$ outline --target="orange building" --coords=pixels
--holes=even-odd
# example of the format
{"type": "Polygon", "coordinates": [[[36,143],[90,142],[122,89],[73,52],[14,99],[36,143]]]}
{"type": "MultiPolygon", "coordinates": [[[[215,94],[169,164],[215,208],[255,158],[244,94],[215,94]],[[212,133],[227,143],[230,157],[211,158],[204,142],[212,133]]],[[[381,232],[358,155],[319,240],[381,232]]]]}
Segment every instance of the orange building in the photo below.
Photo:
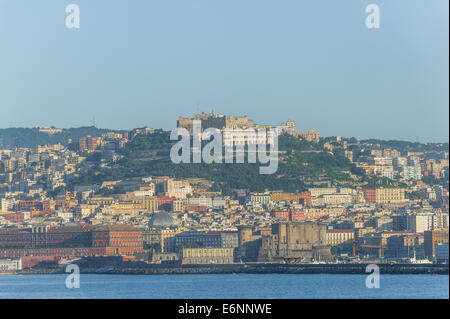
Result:
{"type": "Polygon", "coordinates": [[[299,194],[295,194],[279,191],[275,191],[271,192],[271,201],[274,202],[286,201],[291,202],[296,201],[294,202],[301,203],[307,205],[311,204],[311,193],[307,191],[299,194]]]}
{"type": "Polygon", "coordinates": [[[424,245],[425,255],[430,257],[435,256],[435,244],[448,244],[449,242],[449,229],[447,228],[443,228],[424,232],[424,245]]]}
{"type": "Polygon", "coordinates": [[[41,211],[50,211],[50,202],[48,201],[34,201],[30,200],[32,201],[20,201],[18,207],[18,211],[30,211],[34,210],[41,211]]]}
{"type": "Polygon", "coordinates": [[[110,225],[106,226],[100,226],[93,231],[92,236],[92,247],[105,247],[105,255],[132,255],[136,252],[143,250],[143,238],[142,231],[130,225],[110,225]]]}

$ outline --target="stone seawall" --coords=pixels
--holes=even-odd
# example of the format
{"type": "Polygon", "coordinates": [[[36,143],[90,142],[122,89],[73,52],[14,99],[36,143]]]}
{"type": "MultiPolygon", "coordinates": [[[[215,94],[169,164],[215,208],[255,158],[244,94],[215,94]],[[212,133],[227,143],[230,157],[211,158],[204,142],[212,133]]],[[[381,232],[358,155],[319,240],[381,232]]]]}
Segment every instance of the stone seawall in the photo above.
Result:
{"type": "MultiPolygon", "coordinates": [[[[151,265],[143,264],[135,265],[124,263],[124,265],[102,266],[80,265],[80,273],[89,274],[196,274],[236,274],[240,273],[253,274],[272,274],[276,273],[281,274],[367,274],[365,270],[368,264],[270,264],[239,264],[207,265],[151,265]]],[[[380,268],[380,274],[449,274],[449,264],[378,264],[380,268]]],[[[61,274],[66,272],[64,266],[52,269],[33,269],[23,270],[17,273],[24,274],[61,274]]]]}

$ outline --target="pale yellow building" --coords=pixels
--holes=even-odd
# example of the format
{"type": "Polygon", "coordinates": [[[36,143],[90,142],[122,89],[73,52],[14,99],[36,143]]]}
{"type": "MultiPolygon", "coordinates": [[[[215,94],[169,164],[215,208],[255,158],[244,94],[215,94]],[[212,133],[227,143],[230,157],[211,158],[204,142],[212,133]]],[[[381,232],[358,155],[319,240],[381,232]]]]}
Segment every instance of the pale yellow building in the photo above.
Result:
{"type": "Polygon", "coordinates": [[[234,248],[184,248],[182,252],[183,260],[183,264],[220,264],[233,263],[234,259],[234,248]]]}
{"type": "Polygon", "coordinates": [[[114,203],[115,201],[116,200],[112,197],[93,197],[88,199],[87,200],[87,204],[92,205],[110,205],[114,203]]]}
{"type": "Polygon", "coordinates": [[[296,135],[306,140],[307,141],[312,142],[319,143],[320,137],[319,132],[313,129],[306,132],[297,132],[296,135]]]}
{"type": "Polygon", "coordinates": [[[142,205],[142,209],[147,212],[154,212],[158,210],[158,205],[157,198],[155,197],[135,197],[130,201],[136,204],[140,204],[142,205]]]}
{"type": "Polygon", "coordinates": [[[405,201],[405,190],[402,188],[377,188],[375,194],[375,202],[379,204],[396,203],[400,203],[405,201]]]}
{"type": "Polygon", "coordinates": [[[343,229],[329,229],[326,231],[327,235],[327,241],[328,245],[333,246],[335,246],[345,244],[351,245],[353,243],[355,235],[353,230],[343,229]]]}

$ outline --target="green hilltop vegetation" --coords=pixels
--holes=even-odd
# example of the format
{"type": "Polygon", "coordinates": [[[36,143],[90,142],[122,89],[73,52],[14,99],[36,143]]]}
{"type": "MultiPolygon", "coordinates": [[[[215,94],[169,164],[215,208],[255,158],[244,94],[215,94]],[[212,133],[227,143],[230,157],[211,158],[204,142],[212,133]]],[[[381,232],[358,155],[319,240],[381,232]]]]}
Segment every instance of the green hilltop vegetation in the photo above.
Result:
{"type": "Polygon", "coordinates": [[[372,144],[373,148],[375,148],[375,146],[379,146],[380,149],[385,149],[387,148],[399,150],[400,152],[405,153],[409,151],[417,152],[426,151],[433,151],[440,152],[449,151],[449,143],[423,143],[406,141],[390,140],[366,139],[368,140],[361,140],[360,143],[365,144],[372,144]]]}
{"type": "Polygon", "coordinates": [[[40,132],[38,128],[12,128],[0,129],[0,148],[9,149],[24,147],[28,148],[40,145],[55,144],[61,143],[60,144],[67,146],[69,138],[76,142],[80,137],[89,136],[87,135],[96,137],[108,132],[112,132],[112,130],[106,129],[100,129],[93,126],[89,126],[87,127],[83,127],[63,129],[63,132],[53,134],[49,134],[44,132],[40,132]]]}
{"type": "Polygon", "coordinates": [[[277,173],[270,175],[263,175],[259,174],[260,163],[252,164],[248,163],[218,164],[195,163],[189,164],[184,163],[176,164],[172,163],[169,156],[171,147],[176,141],[170,141],[168,133],[159,131],[146,135],[142,134],[138,135],[128,142],[122,151],[124,158],[106,167],[100,167],[101,156],[92,155],[86,160],[92,162],[91,167],[71,182],[71,188],[75,185],[84,185],[99,184],[104,181],[121,180],[135,177],[150,176],[168,176],[176,178],[202,178],[214,181],[225,194],[233,194],[235,189],[246,189],[251,191],[280,190],[291,192],[300,192],[321,182],[326,185],[330,182],[335,185],[352,187],[360,185],[393,187],[398,185],[393,181],[386,179],[370,179],[363,174],[362,170],[353,165],[344,155],[343,150],[328,151],[320,144],[308,142],[300,138],[285,135],[279,136],[279,162],[277,173]]]}

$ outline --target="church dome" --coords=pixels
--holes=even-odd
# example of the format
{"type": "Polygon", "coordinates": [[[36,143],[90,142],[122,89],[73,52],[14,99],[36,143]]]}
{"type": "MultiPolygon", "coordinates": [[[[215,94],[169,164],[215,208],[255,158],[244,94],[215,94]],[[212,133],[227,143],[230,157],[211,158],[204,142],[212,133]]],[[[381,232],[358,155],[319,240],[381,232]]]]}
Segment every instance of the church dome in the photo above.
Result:
{"type": "Polygon", "coordinates": [[[148,223],[149,228],[150,227],[168,227],[173,226],[175,225],[175,221],[173,217],[169,214],[166,212],[161,211],[159,212],[154,212],[152,216],[148,223]]]}

